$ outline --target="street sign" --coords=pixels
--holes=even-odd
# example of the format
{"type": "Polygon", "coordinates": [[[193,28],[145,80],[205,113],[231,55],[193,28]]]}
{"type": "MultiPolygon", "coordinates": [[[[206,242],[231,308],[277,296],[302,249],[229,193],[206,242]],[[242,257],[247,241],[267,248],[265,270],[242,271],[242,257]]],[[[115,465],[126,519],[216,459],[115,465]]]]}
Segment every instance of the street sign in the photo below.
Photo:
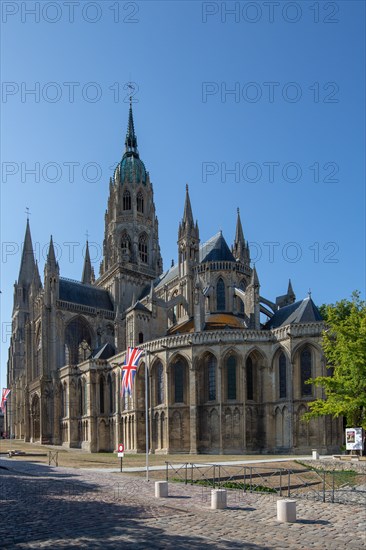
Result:
{"type": "Polygon", "coordinates": [[[118,453],[123,453],[124,451],[124,445],[125,444],[121,443],[119,444],[118,445],[118,453]]]}
{"type": "Polygon", "coordinates": [[[122,452],[118,452],[118,458],[123,458],[124,457],[124,453],[122,452]]]}

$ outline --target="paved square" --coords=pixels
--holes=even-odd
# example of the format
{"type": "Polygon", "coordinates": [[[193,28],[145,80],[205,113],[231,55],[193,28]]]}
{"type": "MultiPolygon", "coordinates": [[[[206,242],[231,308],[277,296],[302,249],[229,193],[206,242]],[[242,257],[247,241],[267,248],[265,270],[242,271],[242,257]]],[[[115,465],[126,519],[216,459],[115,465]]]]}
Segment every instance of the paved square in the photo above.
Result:
{"type": "Polygon", "coordinates": [[[0,462],[1,504],[0,508],[1,520],[0,527],[1,547],[6,548],[108,548],[163,549],[167,548],[214,549],[305,549],[316,548],[336,550],[345,547],[359,550],[365,547],[366,512],[362,505],[349,506],[302,500],[297,500],[297,522],[293,524],[282,524],[276,521],[276,496],[228,493],[228,508],[224,510],[210,510],[210,491],[205,488],[181,484],[169,484],[169,498],[156,499],[154,495],[154,482],[148,482],[134,475],[66,468],[58,468],[27,462],[17,462],[2,458],[0,462]]]}

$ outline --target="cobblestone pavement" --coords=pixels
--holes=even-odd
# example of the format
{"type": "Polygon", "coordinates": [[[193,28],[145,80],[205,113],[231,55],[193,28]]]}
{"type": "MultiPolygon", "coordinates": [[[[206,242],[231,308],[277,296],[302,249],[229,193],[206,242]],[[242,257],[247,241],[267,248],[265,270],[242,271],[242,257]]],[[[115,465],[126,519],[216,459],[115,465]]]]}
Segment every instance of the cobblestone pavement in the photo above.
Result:
{"type": "Polygon", "coordinates": [[[2,548],[28,549],[33,548],[127,548],[156,550],[169,548],[180,549],[314,549],[365,549],[366,513],[364,507],[356,505],[349,506],[302,500],[297,500],[297,522],[292,524],[276,522],[276,496],[229,493],[227,510],[210,510],[210,491],[205,488],[181,484],[169,484],[169,498],[159,499],[154,498],[154,483],[130,475],[51,467],[27,462],[19,462],[3,459],[0,463],[0,544],[2,548]]]}

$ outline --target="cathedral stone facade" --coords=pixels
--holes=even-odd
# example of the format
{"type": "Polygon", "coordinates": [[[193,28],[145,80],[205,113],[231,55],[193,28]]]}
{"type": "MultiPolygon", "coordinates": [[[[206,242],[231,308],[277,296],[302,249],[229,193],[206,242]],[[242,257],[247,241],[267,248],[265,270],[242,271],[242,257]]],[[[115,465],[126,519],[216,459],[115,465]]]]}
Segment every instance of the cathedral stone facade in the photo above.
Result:
{"type": "Polygon", "coordinates": [[[15,284],[11,339],[8,364],[8,386],[11,390],[7,410],[8,429],[17,439],[80,448],[93,452],[115,450],[119,441],[123,442],[127,452],[145,452],[146,420],[149,424],[149,451],[157,453],[308,453],[313,447],[324,453],[336,450],[341,442],[341,422],[325,417],[307,423],[301,420],[309,402],[322,394],[321,390],[305,383],[308,378],[326,374],[327,370],[321,347],[322,319],[311,298],[297,301],[290,282],[286,293],[272,301],[261,296],[257,270],[251,266],[249,246],[245,239],[238,209],[234,242],[230,249],[221,231],[201,244],[198,224],[194,220],[187,186],[183,215],[178,227],[178,262],[164,273],[159,247],[158,226],[150,177],[139,155],[131,105],[124,154],[110,180],[100,276],[95,280],[87,243],[81,282],[61,277],[51,238],[42,282],[34,256],[29,221],[27,223],[19,276],[15,284]],[[146,351],[137,371],[132,395],[121,397],[121,368],[127,346],[139,346],[146,351]],[[145,383],[148,387],[148,415],[145,409],[145,383]],[[261,323],[261,313],[265,314],[268,321],[261,323]],[[149,376],[145,381],[145,360],[149,376]]]}

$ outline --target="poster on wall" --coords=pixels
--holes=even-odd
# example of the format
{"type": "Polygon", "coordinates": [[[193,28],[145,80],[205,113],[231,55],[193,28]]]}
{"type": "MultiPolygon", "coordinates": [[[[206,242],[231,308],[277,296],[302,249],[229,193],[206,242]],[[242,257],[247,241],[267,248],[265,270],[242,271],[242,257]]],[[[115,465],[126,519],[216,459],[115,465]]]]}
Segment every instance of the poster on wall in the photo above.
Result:
{"type": "Polygon", "coordinates": [[[347,428],[346,431],[346,450],[363,450],[363,432],[362,428],[347,428]]]}

